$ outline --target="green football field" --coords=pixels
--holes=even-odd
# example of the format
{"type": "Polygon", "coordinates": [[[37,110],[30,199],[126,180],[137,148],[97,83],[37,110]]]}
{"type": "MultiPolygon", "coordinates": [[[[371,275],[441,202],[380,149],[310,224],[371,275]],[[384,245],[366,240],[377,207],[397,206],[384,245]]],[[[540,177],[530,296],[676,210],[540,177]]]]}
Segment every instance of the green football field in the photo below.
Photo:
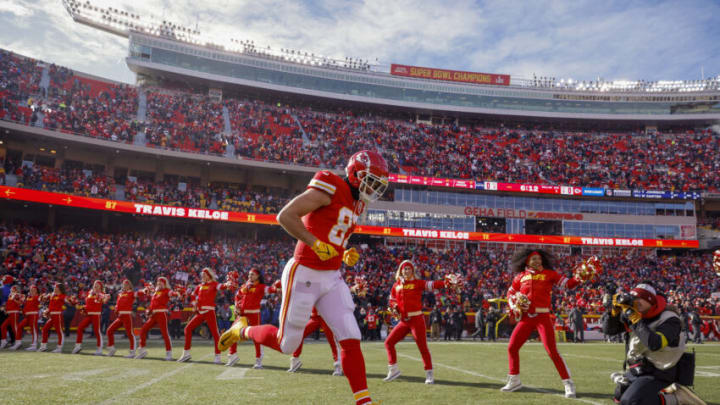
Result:
{"type": "MultiPolygon", "coordinates": [[[[303,366],[296,374],[287,373],[289,357],[269,350],[265,351],[264,370],[253,370],[254,348],[245,342],[239,349],[240,361],[233,369],[213,364],[212,346],[203,339],[195,338],[191,363],[163,362],[164,350],[159,341],[151,341],[148,359],[132,360],[119,357],[127,353],[127,343],[117,343],[118,352],[114,358],[93,356],[92,339],[87,339],[84,353],[77,355],[69,355],[74,339],[73,335],[66,343],[64,354],[40,353],[4,350],[0,352],[0,399],[3,404],[32,404],[55,403],[90,404],[230,403],[257,404],[353,404],[347,379],[333,376],[330,349],[326,342],[308,340],[302,356],[303,366]]],[[[620,370],[623,345],[602,343],[560,344],[560,351],[568,365],[577,386],[578,399],[565,400],[560,379],[540,343],[528,342],[521,351],[521,376],[526,388],[514,393],[500,393],[507,371],[506,342],[491,343],[471,342],[430,342],[430,348],[433,358],[436,383],[431,386],[425,385],[422,363],[414,342],[407,340],[398,345],[398,362],[403,375],[389,384],[382,381],[387,371],[387,359],[382,342],[363,343],[370,392],[375,400],[385,404],[553,404],[557,403],[612,404],[611,395],[614,388],[608,374],[620,370]]],[[[691,345],[697,352],[696,392],[709,403],[720,404],[720,344],[691,345]]],[[[174,358],[181,354],[181,341],[175,341],[174,358]]]]}

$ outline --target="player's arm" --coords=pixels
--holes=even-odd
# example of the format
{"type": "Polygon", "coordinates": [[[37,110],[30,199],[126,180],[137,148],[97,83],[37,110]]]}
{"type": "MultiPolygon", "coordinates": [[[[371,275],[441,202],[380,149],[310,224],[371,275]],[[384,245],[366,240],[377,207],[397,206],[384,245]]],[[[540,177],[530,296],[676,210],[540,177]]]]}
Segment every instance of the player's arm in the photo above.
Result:
{"type": "Polygon", "coordinates": [[[277,216],[278,223],[292,236],[310,246],[314,245],[317,239],[312,233],[307,230],[301,219],[304,216],[314,211],[331,203],[331,197],[327,193],[314,189],[308,189],[293,199],[286,205],[283,208],[277,216]]]}

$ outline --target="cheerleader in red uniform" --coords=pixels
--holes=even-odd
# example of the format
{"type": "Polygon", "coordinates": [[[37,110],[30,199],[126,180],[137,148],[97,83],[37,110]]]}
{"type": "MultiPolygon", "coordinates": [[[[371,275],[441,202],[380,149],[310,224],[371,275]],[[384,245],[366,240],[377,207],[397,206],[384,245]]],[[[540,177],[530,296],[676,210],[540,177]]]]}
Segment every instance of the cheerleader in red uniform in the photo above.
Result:
{"type": "Polygon", "coordinates": [[[30,287],[23,308],[24,319],[18,324],[16,336],[16,343],[11,349],[15,350],[21,347],[23,331],[26,326],[30,327],[31,332],[33,337],[31,345],[25,350],[30,351],[34,351],[37,349],[39,304],[40,298],[37,286],[32,284],[30,287]]]}
{"type": "Polygon", "coordinates": [[[148,311],[149,317],[142,327],[140,337],[140,346],[135,359],[142,359],[147,355],[146,344],[147,335],[153,326],[157,325],[161,332],[165,344],[166,352],[165,361],[172,361],[172,347],[170,338],[168,332],[168,304],[171,297],[178,297],[181,295],[169,288],[169,283],[166,277],[161,276],[157,278],[156,286],[153,290],[151,286],[146,287],[145,295],[152,297],[148,311]]]}
{"type": "Polygon", "coordinates": [[[184,362],[191,359],[190,349],[192,344],[192,335],[194,330],[204,322],[207,324],[213,337],[214,343],[215,356],[214,363],[221,364],[220,351],[217,346],[219,338],[218,328],[215,311],[215,303],[218,290],[222,290],[232,288],[232,283],[230,282],[223,284],[217,283],[217,277],[214,271],[206,267],[201,270],[202,283],[196,287],[192,294],[196,313],[188,323],[184,329],[185,337],[185,343],[183,353],[177,362],[184,362]]]}
{"type": "Polygon", "coordinates": [[[414,337],[422,358],[426,375],[425,384],[434,384],[434,379],[431,356],[426,342],[426,326],[424,316],[422,312],[422,296],[423,292],[449,287],[455,288],[460,282],[456,276],[448,276],[445,280],[427,281],[416,278],[416,269],[414,263],[409,260],[405,260],[399,264],[396,274],[396,281],[392,287],[389,302],[389,306],[391,311],[399,321],[386,338],[385,345],[388,357],[388,374],[384,381],[388,382],[397,378],[401,373],[397,364],[397,357],[395,345],[410,332],[414,337]]]}
{"type": "MultiPolygon", "coordinates": [[[[243,317],[247,318],[249,326],[260,325],[260,310],[261,302],[265,294],[275,293],[279,289],[275,286],[269,286],[265,285],[261,274],[256,268],[251,268],[248,273],[248,279],[246,283],[239,288],[234,298],[235,304],[236,319],[243,317]]],[[[254,343],[255,347],[256,359],[253,368],[258,369],[262,369],[263,349],[259,343],[254,343]]],[[[232,366],[238,361],[237,348],[237,342],[230,347],[227,366],[232,366]]],[[[228,278],[236,282],[239,277],[235,271],[228,273],[228,278]]]]}
{"type": "Polygon", "coordinates": [[[115,307],[115,311],[117,316],[113,323],[109,326],[106,332],[108,340],[108,356],[113,356],[116,351],[114,344],[114,332],[122,325],[130,342],[129,354],[124,358],[135,358],[135,338],[133,332],[132,318],[133,306],[136,297],[141,294],[133,291],[133,285],[128,279],[124,279],[122,283],[122,289],[118,295],[115,307]]]}
{"type": "Polygon", "coordinates": [[[323,319],[318,313],[316,308],[313,307],[310,320],[306,326],[303,335],[303,339],[298,348],[292,355],[290,362],[290,368],[286,371],[293,373],[300,369],[302,363],[299,358],[302,352],[303,344],[304,339],[318,329],[322,328],[325,334],[327,341],[331,348],[333,360],[333,376],[343,376],[342,368],[338,358],[338,344],[331,330],[323,319]]]}
{"type": "Polygon", "coordinates": [[[573,289],[583,280],[579,272],[572,279],[564,276],[553,270],[553,257],[550,253],[540,250],[533,250],[525,249],[517,252],[514,256],[512,262],[512,269],[516,274],[508,291],[507,295],[510,308],[514,316],[519,320],[512,333],[508,347],[509,369],[508,382],[500,391],[511,392],[523,387],[519,377],[520,368],[519,359],[519,351],[534,330],[538,331],[541,341],[554,364],[562,380],[567,398],[572,398],[576,396],[575,387],[566,364],[557,350],[552,320],[550,316],[553,285],[565,289],[573,289]]]}
{"type": "Polygon", "coordinates": [[[47,314],[48,320],[43,327],[42,332],[42,342],[38,351],[47,351],[47,344],[51,327],[54,328],[58,338],[58,344],[53,353],[61,353],[64,342],[64,329],[62,311],[65,304],[70,305],[74,305],[66,294],[66,286],[62,283],[56,283],[52,294],[45,294],[42,299],[48,302],[47,314]]]}
{"type": "Polygon", "coordinates": [[[85,304],[83,311],[86,315],[77,327],[77,333],[76,344],[72,351],[73,355],[79,353],[82,349],[82,344],[85,328],[92,323],[93,332],[96,338],[97,348],[94,355],[102,355],[103,341],[100,329],[100,317],[102,310],[102,305],[109,301],[110,295],[104,293],[104,285],[100,280],[96,280],[93,284],[92,289],[87,294],[85,298],[85,304]]]}
{"type": "MultiPolygon", "coordinates": [[[[7,302],[5,304],[5,311],[8,317],[5,320],[0,327],[0,334],[1,338],[0,343],[0,349],[7,347],[7,331],[10,327],[17,341],[21,343],[17,330],[19,324],[18,319],[25,297],[20,292],[17,285],[11,287],[7,302]]],[[[17,342],[12,346],[16,349],[17,342]]]]}

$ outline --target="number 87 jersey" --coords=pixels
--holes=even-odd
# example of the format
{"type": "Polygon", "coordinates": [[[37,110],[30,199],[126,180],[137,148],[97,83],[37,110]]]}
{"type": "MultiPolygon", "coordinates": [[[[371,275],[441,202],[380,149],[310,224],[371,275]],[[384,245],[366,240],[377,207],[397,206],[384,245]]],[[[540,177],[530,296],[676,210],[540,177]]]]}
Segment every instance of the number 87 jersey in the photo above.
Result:
{"type": "Polygon", "coordinates": [[[332,244],[340,255],[326,261],[322,261],[309,246],[301,241],[297,242],[293,258],[301,265],[317,270],[337,270],[341,267],[343,253],[348,240],[353,232],[358,218],[364,209],[365,204],[354,197],[351,187],[344,179],[329,171],[318,171],[307,187],[327,193],[331,198],[331,204],[317,209],[303,217],[302,221],[308,231],[321,241],[332,244]]]}

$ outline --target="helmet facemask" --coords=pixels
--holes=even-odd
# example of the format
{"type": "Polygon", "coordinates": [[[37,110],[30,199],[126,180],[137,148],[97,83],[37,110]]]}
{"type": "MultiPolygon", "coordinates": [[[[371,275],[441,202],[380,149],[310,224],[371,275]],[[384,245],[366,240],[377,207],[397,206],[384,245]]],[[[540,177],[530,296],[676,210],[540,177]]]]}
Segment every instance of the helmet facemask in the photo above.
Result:
{"type": "Polygon", "coordinates": [[[388,186],[388,181],[387,177],[373,174],[370,170],[366,169],[367,170],[358,171],[356,176],[360,179],[360,183],[358,187],[359,195],[361,200],[366,203],[370,203],[378,200],[385,192],[388,186]]]}

